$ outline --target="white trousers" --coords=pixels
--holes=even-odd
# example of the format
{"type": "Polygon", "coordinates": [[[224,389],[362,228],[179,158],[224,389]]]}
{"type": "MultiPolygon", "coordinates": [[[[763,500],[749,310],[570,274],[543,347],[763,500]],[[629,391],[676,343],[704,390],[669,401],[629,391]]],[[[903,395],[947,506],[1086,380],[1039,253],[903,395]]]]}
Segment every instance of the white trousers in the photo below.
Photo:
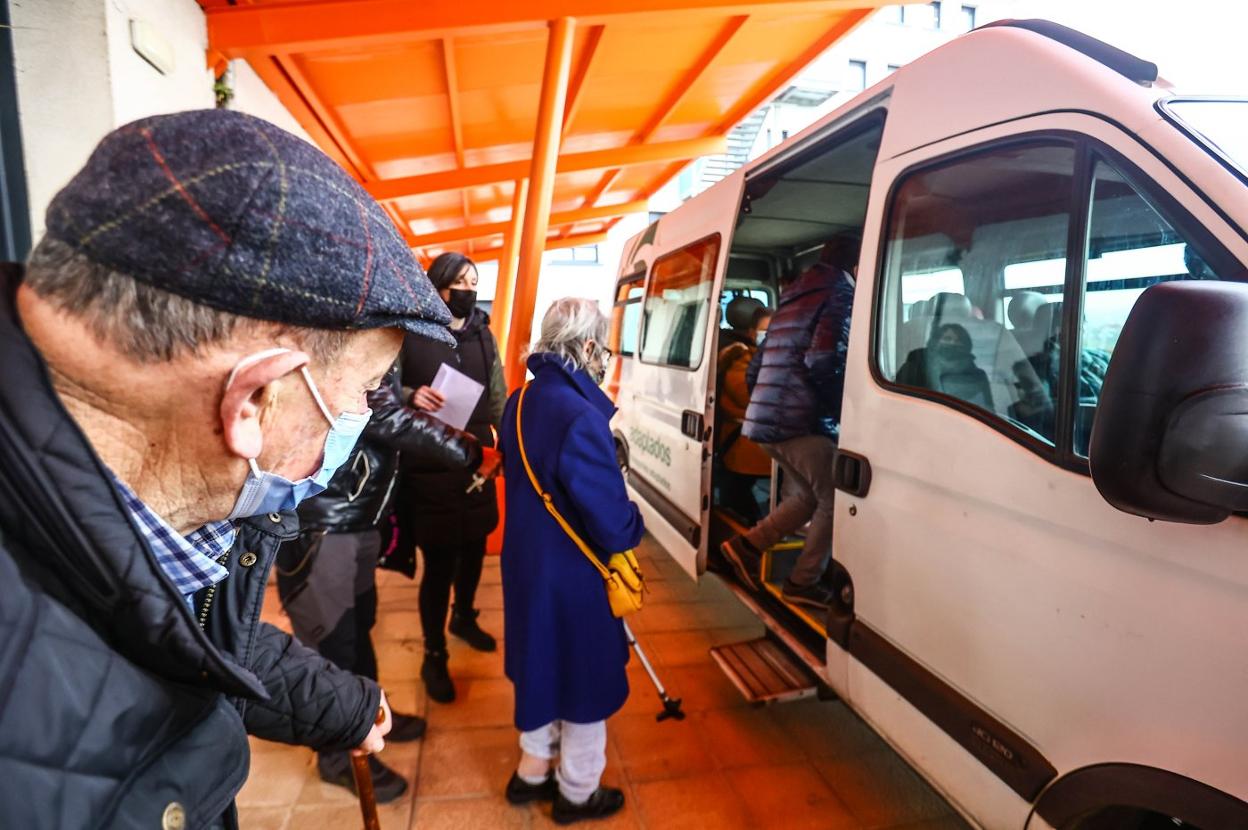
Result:
{"type": "Polygon", "coordinates": [[[606,721],[583,724],[557,720],[535,730],[521,733],[520,746],[525,753],[531,756],[548,760],[559,759],[556,777],[561,794],[572,803],[584,803],[598,787],[606,764],[606,721]]]}

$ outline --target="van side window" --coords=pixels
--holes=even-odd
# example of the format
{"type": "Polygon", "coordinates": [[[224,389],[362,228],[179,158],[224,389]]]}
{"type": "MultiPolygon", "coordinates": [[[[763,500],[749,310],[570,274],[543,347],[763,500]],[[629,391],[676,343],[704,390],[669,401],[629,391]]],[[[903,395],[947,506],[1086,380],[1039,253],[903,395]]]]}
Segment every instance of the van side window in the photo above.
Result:
{"type": "Polygon", "coordinates": [[[640,358],[644,362],[697,370],[701,363],[706,340],[708,316],[711,312],[713,285],[721,238],[716,234],[655,260],[643,302],[640,358]]]}
{"type": "Polygon", "coordinates": [[[637,346],[643,289],[643,278],[639,277],[619,282],[612,318],[612,326],[619,331],[619,339],[616,354],[622,357],[630,357],[635,355],[637,346]]]}
{"type": "Polygon", "coordinates": [[[1078,405],[1074,433],[1074,451],[1080,456],[1087,457],[1093,419],[1109,360],[1127,318],[1137,298],[1150,286],[1166,281],[1221,278],[1214,269],[1135,187],[1111,165],[1098,159],[1093,172],[1086,250],[1085,281],[1079,339],[1078,405]]]}
{"type": "Polygon", "coordinates": [[[1050,445],[1055,444],[1055,417],[1060,375],[1060,315],[1076,155],[1073,145],[1054,141],[1002,146],[930,167],[907,177],[894,192],[885,252],[885,268],[877,324],[877,363],[886,381],[969,405],[1050,445]]]}

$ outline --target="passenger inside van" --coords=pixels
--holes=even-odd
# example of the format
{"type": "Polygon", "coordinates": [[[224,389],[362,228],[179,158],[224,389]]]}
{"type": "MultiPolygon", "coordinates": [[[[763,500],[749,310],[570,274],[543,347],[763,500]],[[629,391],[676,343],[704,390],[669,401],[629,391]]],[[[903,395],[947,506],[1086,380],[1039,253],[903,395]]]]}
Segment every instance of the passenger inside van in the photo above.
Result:
{"type": "Polygon", "coordinates": [[[757,591],[763,553],[810,522],[801,554],[784,581],[782,595],[787,601],[820,609],[830,607],[836,595],[823,579],[830,559],[835,488],[832,475],[839,435],[851,316],[860,240],[846,233],[826,242],[818,262],[783,289],[767,336],[746,373],[752,391],[743,429],[744,436],[758,442],[783,471],[783,495],[777,507],[748,531],[723,542],[719,549],[744,585],[757,591]]]}
{"type": "Polygon", "coordinates": [[[771,471],[771,459],[758,444],[742,435],[742,428],[751,393],[746,382],[747,369],[765,335],[772,313],[759,299],[740,295],[728,304],[725,315],[730,328],[721,329],[717,375],[718,403],[717,407],[716,450],[719,466],[715,478],[719,492],[718,505],[730,509],[749,524],[757,523],[762,512],[760,503],[766,500],[771,471]]]}
{"type": "Polygon", "coordinates": [[[911,352],[897,374],[897,382],[944,393],[990,410],[994,408],[988,375],[976,363],[970,335],[964,326],[954,323],[945,323],[934,329],[927,346],[911,352]]]}

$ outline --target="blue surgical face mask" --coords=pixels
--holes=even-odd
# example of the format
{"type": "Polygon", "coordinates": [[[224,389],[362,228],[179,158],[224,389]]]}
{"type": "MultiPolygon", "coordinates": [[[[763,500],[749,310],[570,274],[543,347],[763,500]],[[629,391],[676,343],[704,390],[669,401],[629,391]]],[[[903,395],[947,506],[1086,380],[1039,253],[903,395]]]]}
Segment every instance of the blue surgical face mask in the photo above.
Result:
{"type": "MultiPolygon", "coordinates": [[[[250,469],[228,520],[293,510],[305,499],[323,492],[339,467],[347,461],[360,435],[371,417],[371,409],[361,413],[344,412],[335,418],[327,407],[308,370],[305,365],[300,371],[322,414],[331,425],[325,444],[320,468],[315,474],[295,482],[275,473],[260,470],[254,458],[248,460],[250,469]]],[[[227,388],[241,368],[264,358],[289,351],[285,348],[262,352],[244,359],[235,368],[226,383],[227,388]]]]}

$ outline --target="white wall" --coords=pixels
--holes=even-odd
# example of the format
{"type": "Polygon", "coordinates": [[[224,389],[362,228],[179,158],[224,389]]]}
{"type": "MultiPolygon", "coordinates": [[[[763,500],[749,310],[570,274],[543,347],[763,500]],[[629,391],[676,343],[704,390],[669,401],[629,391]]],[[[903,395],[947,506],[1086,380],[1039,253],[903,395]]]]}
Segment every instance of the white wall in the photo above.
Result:
{"type": "Polygon", "coordinates": [[[212,108],[215,104],[212,73],[206,64],[207,36],[204,14],[194,0],[105,0],[107,14],[108,52],[113,100],[113,125],[118,126],[152,115],[181,110],[212,108]],[[175,57],[173,70],[164,76],[141,57],[131,46],[130,23],[132,19],[142,20],[151,25],[170,46],[175,57]]]}
{"type": "Polygon", "coordinates": [[[55,193],[85,161],[98,139],[113,126],[113,107],[104,3],[99,0],[10,0],[15,56],[15,67],[28,193],[32,217],[32,238],[38,239],[43,233],[45,208],[55,193]]]}
{"type": "MultiPolygon", "coordinates": [[[[207,34],[204,16],[195,0],[10,0],[14,31],[15,61],[33,239],[42,236],[47,203],[84,163],[99,140],[115,127],[153,114],[214,107],[213,76],[206,63],[207,34]],[[141,19],[152,25],[173,51],[175,65],[169,75],[162,74],[132,50],[129,20],[141,19]]],[[[233,63],[235,96],[230,108],[262,117],[308,141],[308,135],[245,62],[233,63]]]]}

